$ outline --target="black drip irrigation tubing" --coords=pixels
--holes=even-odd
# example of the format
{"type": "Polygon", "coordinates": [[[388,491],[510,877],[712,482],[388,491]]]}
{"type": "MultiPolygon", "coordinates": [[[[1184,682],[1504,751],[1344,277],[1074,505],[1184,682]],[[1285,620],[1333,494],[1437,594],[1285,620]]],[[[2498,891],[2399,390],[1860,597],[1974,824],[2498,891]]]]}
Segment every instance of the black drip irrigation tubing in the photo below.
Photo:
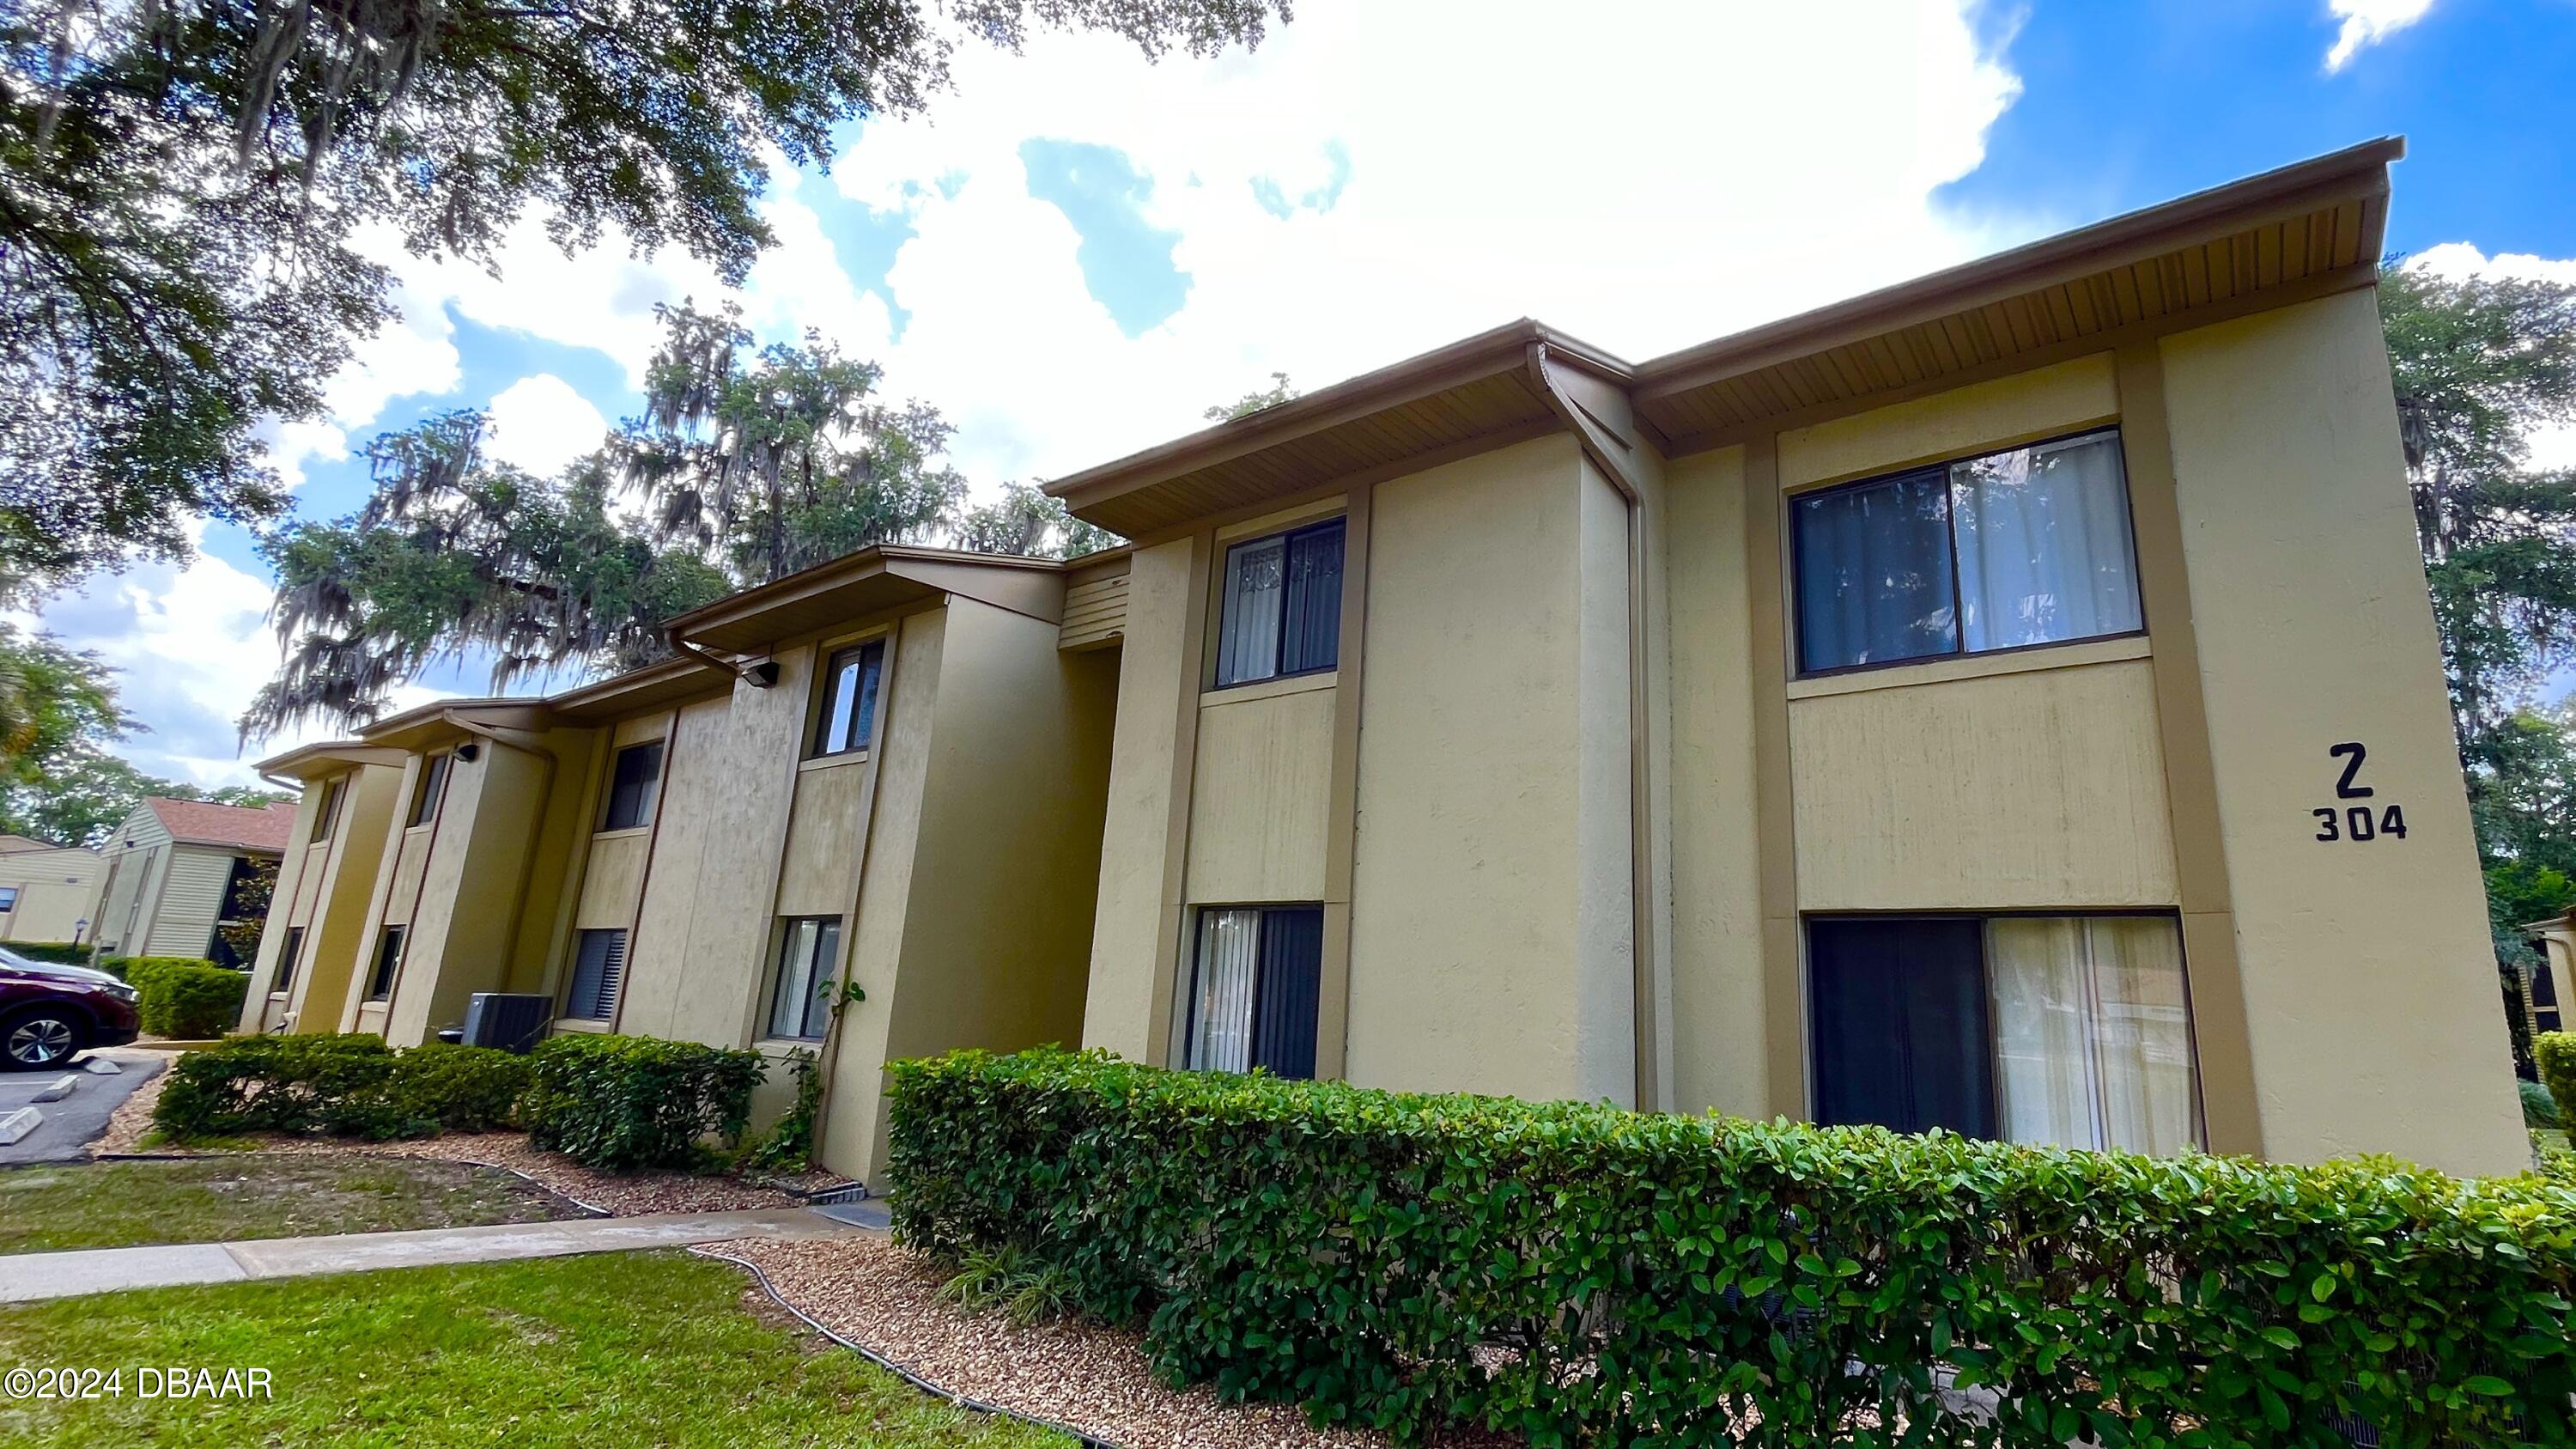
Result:
{"type": "Polygon", "coordinates": [[[917,1390],[962,1409],[1017,1421],[1070,1436],[1086,1449],[1121,1449],[1118,1445],[1067,1424],[1007,1408],[952,1392],[926,1379],[906,1365],[841,1334],[783,1297],[758,1263],[702,1245],[693,1245],[687,1250],[696,1255],[733,1264],[748,1271],[773,1302],[820,1335],[897,1376],[917,1390]]]}

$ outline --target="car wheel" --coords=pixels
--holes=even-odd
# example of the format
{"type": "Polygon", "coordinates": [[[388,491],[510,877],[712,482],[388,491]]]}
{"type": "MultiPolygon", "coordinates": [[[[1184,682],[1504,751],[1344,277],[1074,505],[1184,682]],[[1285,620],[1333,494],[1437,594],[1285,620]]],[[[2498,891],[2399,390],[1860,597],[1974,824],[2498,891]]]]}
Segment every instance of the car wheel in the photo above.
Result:
{"type": "Polygon", "coordinates": [[[0,1029],[0,1064],[14,1070],[34,1070],[65,1064],[82,1048],[84,1037],[83,1023],[69,1012],[58,1008],[41,1008],[10,1018],[0,1029]]]}

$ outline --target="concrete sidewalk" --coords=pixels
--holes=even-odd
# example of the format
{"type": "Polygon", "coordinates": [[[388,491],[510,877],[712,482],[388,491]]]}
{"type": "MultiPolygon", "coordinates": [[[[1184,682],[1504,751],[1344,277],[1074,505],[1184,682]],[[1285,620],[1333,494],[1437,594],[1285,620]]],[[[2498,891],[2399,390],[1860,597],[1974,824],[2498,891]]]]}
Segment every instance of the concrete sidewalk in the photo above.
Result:
{"type": "Polygon", "coordinates": [[[26,1301],[126,1289],[656,1248],[750,1238],[790,1240],[849,1235],[869,1231],[799,1207],[789,1210],[659,1214],[539,1223],[0,1256],[0,1302],[26,1301]]]}

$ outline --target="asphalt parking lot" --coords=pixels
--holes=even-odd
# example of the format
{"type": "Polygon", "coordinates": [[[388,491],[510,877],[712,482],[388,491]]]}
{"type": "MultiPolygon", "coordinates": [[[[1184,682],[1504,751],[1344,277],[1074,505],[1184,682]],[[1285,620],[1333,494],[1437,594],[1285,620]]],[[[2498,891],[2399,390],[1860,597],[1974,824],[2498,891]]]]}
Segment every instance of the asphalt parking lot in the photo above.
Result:
{"type": "Polygon", "coordinates": [[[167,1053],[121,1048],[86,1053],[72,1066],[47,1071],[0,1072],[0,1120],[33,1103],[44,1117],[33,1133],[13,1144],[0,1146],[0,1166],[77,1160],[85,1156],[84,1148],[104,1131],[113,1109],[167,1065],[167,1053]],[[37,1104],[33,1099],[67,1074],[78,1078],[78,1086],[62,1100],[37,1104]],[[117,1075],[99,1075],[86,1069],[91,1057],[105,1057],[121,1068],[117,1075]]]}

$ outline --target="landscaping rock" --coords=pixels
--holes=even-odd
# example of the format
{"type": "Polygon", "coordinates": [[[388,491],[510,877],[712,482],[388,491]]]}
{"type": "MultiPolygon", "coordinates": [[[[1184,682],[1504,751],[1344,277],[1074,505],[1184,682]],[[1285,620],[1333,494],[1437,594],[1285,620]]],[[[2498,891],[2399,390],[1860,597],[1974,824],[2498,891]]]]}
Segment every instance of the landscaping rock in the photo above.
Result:
{"type": "Polygon", "coordinates": [[[39,1109],[33,1106],[28,1106],[0,1118],[0,1146],[13,1145],[29,1135],[43,1122],[43,1115],[39,1109]]]}

